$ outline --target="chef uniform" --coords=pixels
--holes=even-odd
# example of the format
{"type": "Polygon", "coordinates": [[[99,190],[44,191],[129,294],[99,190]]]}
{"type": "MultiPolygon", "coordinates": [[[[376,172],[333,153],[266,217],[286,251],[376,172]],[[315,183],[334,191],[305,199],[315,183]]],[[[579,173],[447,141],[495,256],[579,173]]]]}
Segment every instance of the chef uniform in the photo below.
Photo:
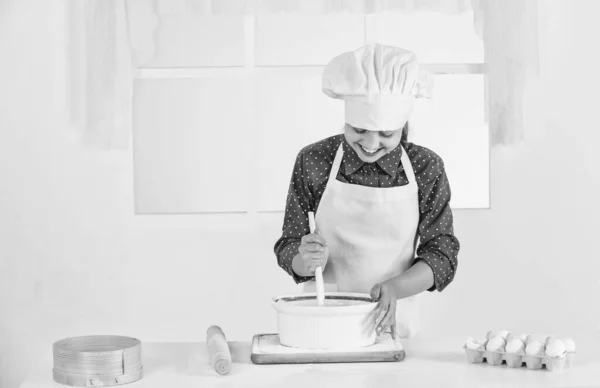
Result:
{"type": "MultiPolygon", "coordinates": [[[[339,145],[328,180],[315,216],[316,229],[329,245],[329,259],[322,273],[326,291],[370,293],[373,286],[403,273],[413,264],[418,240],[419,212],[418,187],[413,169],[406,150],[402,150],[401,161],[408,179],[408,185],[382,188],[364,186],[341,182],[336,179],[345,150],[339,145]]],[[[323,74],[323,91],[327,96],[345,101],[345,121],[354,127],[374,131],[401,130],[410,115],[416,97],[425,96],[430,82],[426,74],[420,71],[414,54],[409,51],[393,47],[374,44],[335,57],[326,67],[323,74]]],[[[398,336],[411,337],[417,333],[420,325],[419,315],[419,295],[397,300],[396,320],[398,336]]],[[[304,292],[315,292],[314,280],[304,283],[304,292]]]]}

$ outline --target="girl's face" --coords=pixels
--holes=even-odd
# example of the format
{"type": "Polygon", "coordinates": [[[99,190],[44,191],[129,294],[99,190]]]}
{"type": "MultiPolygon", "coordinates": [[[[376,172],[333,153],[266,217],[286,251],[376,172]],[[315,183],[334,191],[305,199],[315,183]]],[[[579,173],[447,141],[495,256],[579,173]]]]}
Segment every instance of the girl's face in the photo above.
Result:
{"type": "Polygon", "coordinates": [[[400,143],[402,135],[402,129],[391,131],[371,131],[353,127],[346,123],[344,132],[346,140],[349,144],[356,152],[362,161],[368,163],[372,163],[376,161],[386,154],[395,149],[400,143]]]}

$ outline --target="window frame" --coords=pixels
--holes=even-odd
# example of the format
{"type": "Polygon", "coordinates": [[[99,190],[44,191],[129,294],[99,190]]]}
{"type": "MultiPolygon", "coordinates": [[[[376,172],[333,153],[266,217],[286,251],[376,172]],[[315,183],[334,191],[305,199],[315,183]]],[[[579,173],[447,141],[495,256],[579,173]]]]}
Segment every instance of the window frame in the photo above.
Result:
{"type": "MultiPolygon", "coordinates": [[[[254,48],[255,40],[255,15],[253,11],[243,15],[244,31],[244,66],[228,67],[211,66],[179,68],[175,67],[168,68],[162,67],[141,67],[134,69],[132,83],[137,80],[156,79],[199,78],[209,78],[222,77],[226,78],[247,77],[253,77],[260,73],[265,74],[283,68],[324,68],[324,65],[283,65],[255,66],[254,48]]],[[[487,65],[483,63],[422,63],[420,67],[434,75],[487,75],[487,65]]],[[[281,210],[276,211],[268,210],[259,210],[258,190],[252,190],[248,186],[247,191],[249,195],[253,196],[249,201],[248,211],[244,212],[234,211],[212,212],[194,212],[193,214],[203,215],[226,214],[242,214],[256,217],[258,214],[283,213],[284,203],[281,210]]],[[[365,14],[364,33],[365,44],[373,43],[374,20],[375,14],[365,14]]],[[[488,203],[487,207],[466,208],[462,207],[458,210],[491,210],[491,157],[488,151],[488,203]]],[[[251,168],[258,168],[259,158],[253,158],[249,163],[251,168]]],[[[135,215],[152,215],[152,213],[139,213],[135,215]]],[[[259,174],[258,180],[266,179],[259,174]]],[[[135,163],[132,171],[135,176],[135,163]]],[[[259,180],[254,186],[262,184],[259,180]]],[[[488,142],[489,151],[492,145],[488,142]]],[[[487,112],[487,97],[485,103],[487,112]]],[[[154,215],[167,215],[162,213],[154,215]]],[[[134,192],[134,202],[136,197],[134,192]]]]}

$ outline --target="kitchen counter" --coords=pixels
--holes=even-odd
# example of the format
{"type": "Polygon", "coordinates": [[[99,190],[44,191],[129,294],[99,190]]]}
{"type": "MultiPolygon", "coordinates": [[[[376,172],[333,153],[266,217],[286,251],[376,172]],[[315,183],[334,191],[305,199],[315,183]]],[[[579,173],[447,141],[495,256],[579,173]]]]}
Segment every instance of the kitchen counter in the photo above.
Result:
{"type": "MultiPolygon", "coordinates": [[[[405,339],[401,340],[406,352],[406,359],[400,362],[368,363],[274,365],[255,365],[250,361],[251,342],[229,342],[233,361],[231,373],[223,376],[217,374],[209,363],[205,342],[175,343],[142,343],[142,356],[145,376],[138,382],[126,385],[131,388],[136,388],[261,387],[282,387],[284,383],[292,387],[304,388],[320,386],[335,387],[397,387],[401,386],[470,387],[492,386],[499,387],[600,387],[600,354],[595,353],[600,337],[595,336],[586,340],[574,336],[577,346],[577,353],[572,366],[561,372],[550,372],[545,369],[531,371],[525,367],[513,369],[506,366],[493,366],[485,364],[469,364],[462,346],[466,338],[424,339],[405,339]]],[[[39,364],[22,384],[20,388],[56,388],[65,386],[54,382],[52,378],[52,351],[50,348],[39,364]]]]}

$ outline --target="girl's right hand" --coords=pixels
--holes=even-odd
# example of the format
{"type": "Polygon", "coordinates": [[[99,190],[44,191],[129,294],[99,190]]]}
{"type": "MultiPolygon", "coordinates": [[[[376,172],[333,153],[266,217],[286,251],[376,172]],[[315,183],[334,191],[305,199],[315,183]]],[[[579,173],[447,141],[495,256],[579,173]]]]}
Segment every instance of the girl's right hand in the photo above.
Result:
{"type": "Polygon", "coordinates": [[[305,276],[313,276],[317,267],[322,267],[323,270],[327,264],[329,253],[327,243],[323,237],[315,233],[311,233],[302,237],[301,244],[298,249],[301,260],[303,272],[304,272],[305,276]]]}

